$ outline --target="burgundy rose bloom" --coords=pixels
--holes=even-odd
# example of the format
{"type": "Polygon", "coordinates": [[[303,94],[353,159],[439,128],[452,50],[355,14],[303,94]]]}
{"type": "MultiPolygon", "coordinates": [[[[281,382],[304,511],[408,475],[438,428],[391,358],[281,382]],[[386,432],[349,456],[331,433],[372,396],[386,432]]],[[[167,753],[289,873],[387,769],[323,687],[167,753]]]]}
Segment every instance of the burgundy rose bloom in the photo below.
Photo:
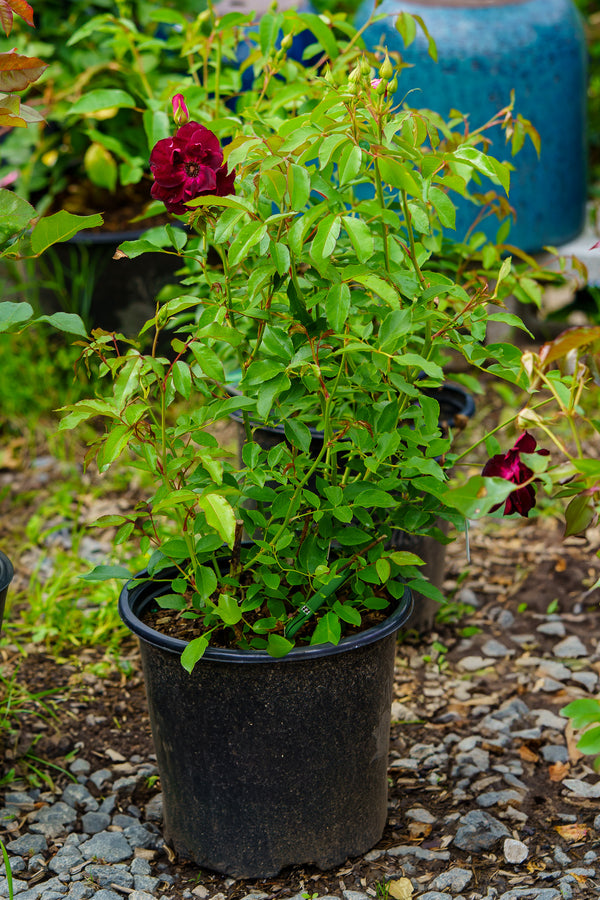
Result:
{"type": "Polygon", "coordinates": [[[223,154],[217,137],[208,129],[199,123],[191,121],[180,127],[174,136],[158,141],[151,152],[150,165],[155,181],[151,189],[152,197],[163,202],[170,213],[183,214],[190,211],[184,204],[202,195],[212,194],[223,196],[235,193],[234,183],[235,172],[227,173],[227,167],[223,163],[223,154]]]}
{"type": "MultiPolygon", "coordinates": [[[[493,456],[485,465],[482,472],[483,476],[503,478],[517,485],[528,481],[534,474],[532,470],[523,463],[520,457],[521,453],[530,454],[536,452],[542,455],[549,455],[549,451],[544,449],[538,450],[535,438],[525,431],[517,440],[512,448],[505,453],[493,456]]],[[[522,516],[527,517],[529,512],[535,505],[535,489],[533,484],[526,484],[521,488],[513,491],[505,502],[503,514],[509,515],[516,511],[522,516]]],[[[492,512],[498,509],[503,505],[499,504],[492,508],[492,512]]]]}

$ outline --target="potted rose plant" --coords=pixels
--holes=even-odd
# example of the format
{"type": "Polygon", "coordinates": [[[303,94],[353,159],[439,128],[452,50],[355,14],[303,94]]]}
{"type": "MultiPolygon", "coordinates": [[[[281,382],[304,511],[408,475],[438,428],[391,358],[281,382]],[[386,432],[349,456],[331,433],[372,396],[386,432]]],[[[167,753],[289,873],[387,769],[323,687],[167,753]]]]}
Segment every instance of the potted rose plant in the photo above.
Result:
{"type": "MultiPolygon", "coordinates": [[[[504,292],[517,286],[532,291],[528,273],[493,247],[472,246],[474,264],[448,259],[440,232],[455,221],[451,193],[464,194],[473,172],[483,172],[508,189],[510,167],[486,153],[481,133],[459,134],[433,113],[393,108],[396,75],[389,61],[362,57],[358,36],[347,24],[333,44],[327,31],[324,52],[302,78],[285,61],[291,19],[273,12],[264,18],[260,37],[269,63],[259,90],[228,122],[191,120],[183,97],[173,98],[177,130],[156,143],[150,157],[154,195],[189,228],[164,227],[161,242],[188,267],[182,293],[160,305],[143,327],[139,340],[97,330],[82,344],[82,358],[109,382],[108,392],[67,409],[61,428],[105,422],[89,452],[101,469],[122,461],[144,472],[151,487],[131,514],[105,517],[121,544],[137,536],[148,555],[147,570],[134,578],[119,568],[101,567],[89,577],[129,577],[120,597],[121,614],[140,640],[163,794],[165,835],[181,855],[233,876],[267,876],[294,862],[332,866],[376,844],[385,824],[387,747],[396,632],[410,612],[410,591],[432,595],[416,554],[393,547],[394,530],[443,537],[440,521],[462,527],[466,516],[486,512],[549,476],[547,458],[528,442],[517,447],[520,466],[499,468],[456,489],[447,474],[460,458],[453,447],[454,429],[442,434],[435,391],[445,380],[446,359],[458,353],[475,370],[523,387],[543,363],[523,367],[519,350],[510,344],[484,344],[489,319],[520,323],[501,309],[504,292]],[[240,458],[222,447],[216,435],[237,409],[247,434],[240,458]],[[256,427],[283,424],[284,440],[267,449],[254,440],[256,427]],[[311,428],[324,435],[316,453],[311,448],[311,428]],[[229,390],[231,373],[237,370],[237,394],[229,390]]],[[[144,240],[123,243],[116,256],[131,258],[159,247],[144,240]]],[[[521,136],[526,125],[505,110],[504,125],[521,136]]]]}

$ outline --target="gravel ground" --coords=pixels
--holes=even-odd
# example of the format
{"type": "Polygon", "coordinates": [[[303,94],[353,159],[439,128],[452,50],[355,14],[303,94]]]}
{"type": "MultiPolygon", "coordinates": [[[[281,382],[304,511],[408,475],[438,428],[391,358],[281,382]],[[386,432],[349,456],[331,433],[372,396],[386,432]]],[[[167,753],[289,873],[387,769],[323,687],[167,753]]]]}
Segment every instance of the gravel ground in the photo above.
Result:
{"type": "MultiPolygon", "coordinates": [[[[149,733],[136,648],[128,647],[133,673],[127,680],[78,674],[73,660],[57,668],[55,661],[32,652],[19,672],[36,689],[53,677],[68,697],[57,731],[36,745],[36,752],[68,767],[71,777],[57,776],[52,790],[17,781],[6,784],[0,797],[3,840],[8,848],[17,900],[109,900],[161,898],[165,900],[267,900],[274,897],[419,900],[574,900],[600,897],[600,779],[590,758],[580,756],[569,724],[558,712],[571,698],[596,695],[600,670],[597,596],[587,588],[599,575],[600,533],[562,543],[558,532],[541,522],[506,523],[500,535],[482,529],[471,536],[473,559],[464,580],[464,546],[450,546],[446,590],[464,605],[459,625],[442,625],[425,641],[407,636],[399,643],[390,752],[389,822],[381,842],[369,853],[333,872],[322,873],[309,867],[291,869],[268,881],[234,881],[177,861],[161,837],[161,797],[149,733]]],[[[0,898],[9,897],[4,869],[0,869],[0,898]]]]}

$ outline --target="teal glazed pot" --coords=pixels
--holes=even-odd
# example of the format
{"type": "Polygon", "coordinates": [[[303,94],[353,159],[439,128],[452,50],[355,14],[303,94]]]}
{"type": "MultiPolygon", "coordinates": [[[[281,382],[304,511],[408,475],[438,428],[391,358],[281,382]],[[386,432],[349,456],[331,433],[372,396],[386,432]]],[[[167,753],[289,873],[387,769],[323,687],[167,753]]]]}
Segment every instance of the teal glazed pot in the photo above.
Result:
{"type": "MultiPolygon", "coordinates": [[[[395,101],[405,101],[411,108],[432,109],[447,118],[452,108],[468,115],[471,130],[482,126],[510,102],[511,89],[515,91],[515,112],[530,120],[541,136],[540,158],[528,137],[522,150],[513,158],[499,126],[487,132],[493,141],[490,153],[514,164],[509,201],[517,213],[507,241],[532,253],[548,245],[562,245],[577,236],[584,227],[586,195],[586,128],[587,52],[582,18],[571,0],[406,0],[383,0],[376,13],[387,17],[367,27],[364,37],[368,50],[387,45],[389,51],[397,51],[412,68],[402,69],[395,101]],[[394,24],[399,11],[421,16],[437,47],[438,63],[429,58],[427,40],[418,26],[416,39],[407,49],[394,24]]],[[[477,215],[478,207],[461,199],[458,203],[456,236],[461,240],[477,215]]],[[[363,26],[373,10],[373,0],[365,0],[357,15],[357,26],[363,26]]],[[[500,223],[495,215],[487,218],[483,230],[494,241],[500,223]]],[[[470,187],[478,192],[494,188],[486,179],[481,187],[470,187]]]]}

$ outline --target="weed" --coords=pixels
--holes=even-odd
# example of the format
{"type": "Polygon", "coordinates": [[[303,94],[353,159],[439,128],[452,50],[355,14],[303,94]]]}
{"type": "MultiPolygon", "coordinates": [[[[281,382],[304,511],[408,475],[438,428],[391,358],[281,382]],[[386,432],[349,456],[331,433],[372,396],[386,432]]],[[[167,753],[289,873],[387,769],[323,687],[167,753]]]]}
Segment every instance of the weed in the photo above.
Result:
{"type": "Polygon", "coordinates": [[[8,892],[8,896],[9,900],[13,900],[14,893],[13,892],[13,887],[12,872],[8,855],[8,854],[4,845],[0,840],[0,848],[2,855],[4,863],[5,868],[8,892]]]}

